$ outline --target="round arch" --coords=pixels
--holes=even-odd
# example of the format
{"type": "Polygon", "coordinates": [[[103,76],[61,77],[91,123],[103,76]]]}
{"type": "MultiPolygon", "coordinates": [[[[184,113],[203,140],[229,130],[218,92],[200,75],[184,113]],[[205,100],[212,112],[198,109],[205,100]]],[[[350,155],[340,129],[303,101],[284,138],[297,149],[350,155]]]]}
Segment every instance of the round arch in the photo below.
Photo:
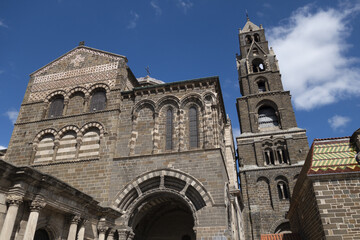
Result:
{"type": "Polygon", "coordinates": [[[179,170],[167,169],[159,169],[148,172],[141,175],[123,188],[116,196],[113,202],[113,207],[124,212],[128,212],[133,202],[137,201],[137,199],[150,190],[154,191],[163,189],[172,190],[184,197],[189,199],[195,207],[196,211],[206,206],[212,206],[214,202],[212,198],[203,185],[195,178],[179,170]]]}
{"type": "Polygon", "coordinates": [[[190,239],[195,239],[195,234],[194,229],[198,224],[195,206],[185,197],[173,190],[169,189],[156,189],[145,193],[133,202],[129,208],[129,215],[125,215],[125,224],[130,228],[134,234],[134,240],[147,239],[162,239],[175,240],[179,239],[179,236],[190,236],[190,239]]]}

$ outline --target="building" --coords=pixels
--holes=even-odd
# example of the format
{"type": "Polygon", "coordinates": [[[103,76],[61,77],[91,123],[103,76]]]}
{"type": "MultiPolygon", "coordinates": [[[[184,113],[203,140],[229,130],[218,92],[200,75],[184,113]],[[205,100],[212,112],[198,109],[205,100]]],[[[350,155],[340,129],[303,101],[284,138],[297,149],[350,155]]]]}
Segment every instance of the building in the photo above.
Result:
{"type": "Polygon", "coordinates": [[[241,227],[241,196],[238,187],[235,166],[235,150],[230,121],[226,115],[218,77],[210,77],[171,83],[167,83],[148,77],[137,80],[128,66],[126,57],[87,47],[82,42],[79,46],[31,74],[29,82],[4,160],[0,160],[0,224],[2,228],[0,239],[34,239],[38,240],[113,239],[243,239],[241,227]]]}
{"type": "Polygon", "coordinates": [[[237,139],[238,154],[240,169],[239,173],[244,206],[244,223],[245,239],[260,239],[262,234],[291,233],[289,221],[284,217],[289,209],[292,192],[308,151],[308,143],[305,130],[298,127],[296,122],[289,91],[285,91],[282,84],[280,71],[274,51],[268,45],[263,27],[255,25],[248,19],[243,29],[239,29],[240,55],[237,56],[237,65],[239,76],[239,84],[242,97],[237,99],[237,110],[240,124],[241,134],[237,139]]]}
{"type": "Polygon", "coordinates": [[[359,239],[360,233],[360,160],[359,156],[360,144],[360,128],[350,137],[346,137],[323,139],[315,139],[312,145],[305,163],[294,189],[291,206],[287,217],[290,219],[292,230],[300,235],[304,239],[359,239]]]}

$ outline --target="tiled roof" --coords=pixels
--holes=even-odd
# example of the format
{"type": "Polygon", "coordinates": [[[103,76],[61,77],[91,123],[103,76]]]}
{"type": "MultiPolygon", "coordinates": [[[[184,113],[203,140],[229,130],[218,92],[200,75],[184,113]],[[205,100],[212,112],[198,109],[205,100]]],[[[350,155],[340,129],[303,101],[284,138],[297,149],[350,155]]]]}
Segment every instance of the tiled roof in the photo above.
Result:
{"type": "Polygon", "coordinates": [[[357,152],[351,144],[350,141],[350,137],[342,137],[344,138],[320,139],[315,139],[312,147],[310,151],[311,156],[310,160],[311,162],[311,166],[308,172],[309,175],[316,174],[323,174],[336,173],[349,172],[360,171],[360,166],[357,162],[355,157],[357,152]]]}
{"type": "Polygon", "coordinates": [[[261,240],[301,240],[300,236],[297,234],[291,233],[287,233],[283,234],[279,233],[280,234],[262,234],[261,236],[261,240]]]}

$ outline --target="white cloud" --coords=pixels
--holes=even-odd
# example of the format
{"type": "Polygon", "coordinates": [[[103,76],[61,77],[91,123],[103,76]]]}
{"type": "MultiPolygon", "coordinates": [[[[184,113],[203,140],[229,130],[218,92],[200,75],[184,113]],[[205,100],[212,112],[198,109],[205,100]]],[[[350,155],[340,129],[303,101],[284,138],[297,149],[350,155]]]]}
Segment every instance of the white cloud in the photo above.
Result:
{"type": "Polygon", "coordinates": [[[0,145],[0,150],[7,149],[7,147],[0,145]]]}
{"type": "Polygon", "coordinates": [[[346,126],[346,125],[352,120],[348,117],[337,115],[336,115],[328,119],[328,124],[329,122],[330,126],[333,130],[337,130],[338,128],[342,128],[346,126]]]}
{"type": "Polygon", "coordinates": [[[160,15],[162,14],[162,10],[159,5],[157,0],[152,0],[150,3],[150,5],[154,8],[155,12],[155,14],[159,16],[160,15]]]}
{"type": "Polygon", "coordinates": [[[269,41],[278,57],[284,85],[284,88],[290,90],[294,100],[295,108],[309,110],[318,107],[336,102],[340,99],[347,96],[358,95],[360,88],[360,69],[353,66],[355,62],[359,62],[360,58],[350,58],[344,54],[350,47],[346,41],[351,32],[350,21],[352,16],[360,12],[360,3],[355,5],[343,4],[337,9],[330,8],[326,9],[319,9],[312,11],[315,7],[314,5],[308,5],[295,11],[290,18],[285,21],[282,25],[268,30],[268,35],[269,41]]]}
{"type": "Polygon", "coordinates": [[[187,10],[191,8],[193,5],[193,3],[189,0],[178,0],[178,5],[177,3],[178,7],[179,7],[183,9],[184,13],[187,13],[187,10]]]}
{"type": "Polygon", "coordinates": [[[8,27],[4,22],[3,20],[0,20],[0,27],[3,27],[8,28],[8,27]]]}
{"type": "Polygon", "coordinates": [[[139,19],[139,15],[135,12],[131,11],[130,13],[131,17],[131,19],[127,27],[129,29],[134,29],[136,27],[138,19],[139,19]]]}
{"type": "Polygon", "coordinates": [[[14,124],[16,122],[18,115],[18,111],[12,110],[8,111],[4,114],[10,119],[10,121],[14,124]]]}

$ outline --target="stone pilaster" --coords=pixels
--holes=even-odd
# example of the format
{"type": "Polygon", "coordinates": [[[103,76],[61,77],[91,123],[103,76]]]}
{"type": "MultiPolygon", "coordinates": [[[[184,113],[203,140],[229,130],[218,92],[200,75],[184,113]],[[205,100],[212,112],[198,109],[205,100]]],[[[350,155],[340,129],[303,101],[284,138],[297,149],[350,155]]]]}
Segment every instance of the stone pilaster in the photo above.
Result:
{"type": "Polygon", "coordinates": [[[75,240],[76,238],[77,228],[78,224],[80,221],[81,220],[79,216],[75,216],[73,217],[72,217],[70,226],[67,240],[75,240]]]}
{"type": "Polygon", "coordinates": [[[38,219],[40,212],[41,209],[45,207],[46,203],[44,201],[42,197],[38,197],[38,195],[32,202],[30,206],[30,213],[26,227],[24,236],[23,240],[33,240],[35,233],[37,225],[38,219]]]}
{"type": "Polygon", "coordinates": [[[9,205],[2,229],[0,236],[0,240],[10,240],[13,230],[15,222],[19,207],[23,200],[23,196],[17,195],[9,195],[7,198],[7,203],[8,201],[9,205]]]}

